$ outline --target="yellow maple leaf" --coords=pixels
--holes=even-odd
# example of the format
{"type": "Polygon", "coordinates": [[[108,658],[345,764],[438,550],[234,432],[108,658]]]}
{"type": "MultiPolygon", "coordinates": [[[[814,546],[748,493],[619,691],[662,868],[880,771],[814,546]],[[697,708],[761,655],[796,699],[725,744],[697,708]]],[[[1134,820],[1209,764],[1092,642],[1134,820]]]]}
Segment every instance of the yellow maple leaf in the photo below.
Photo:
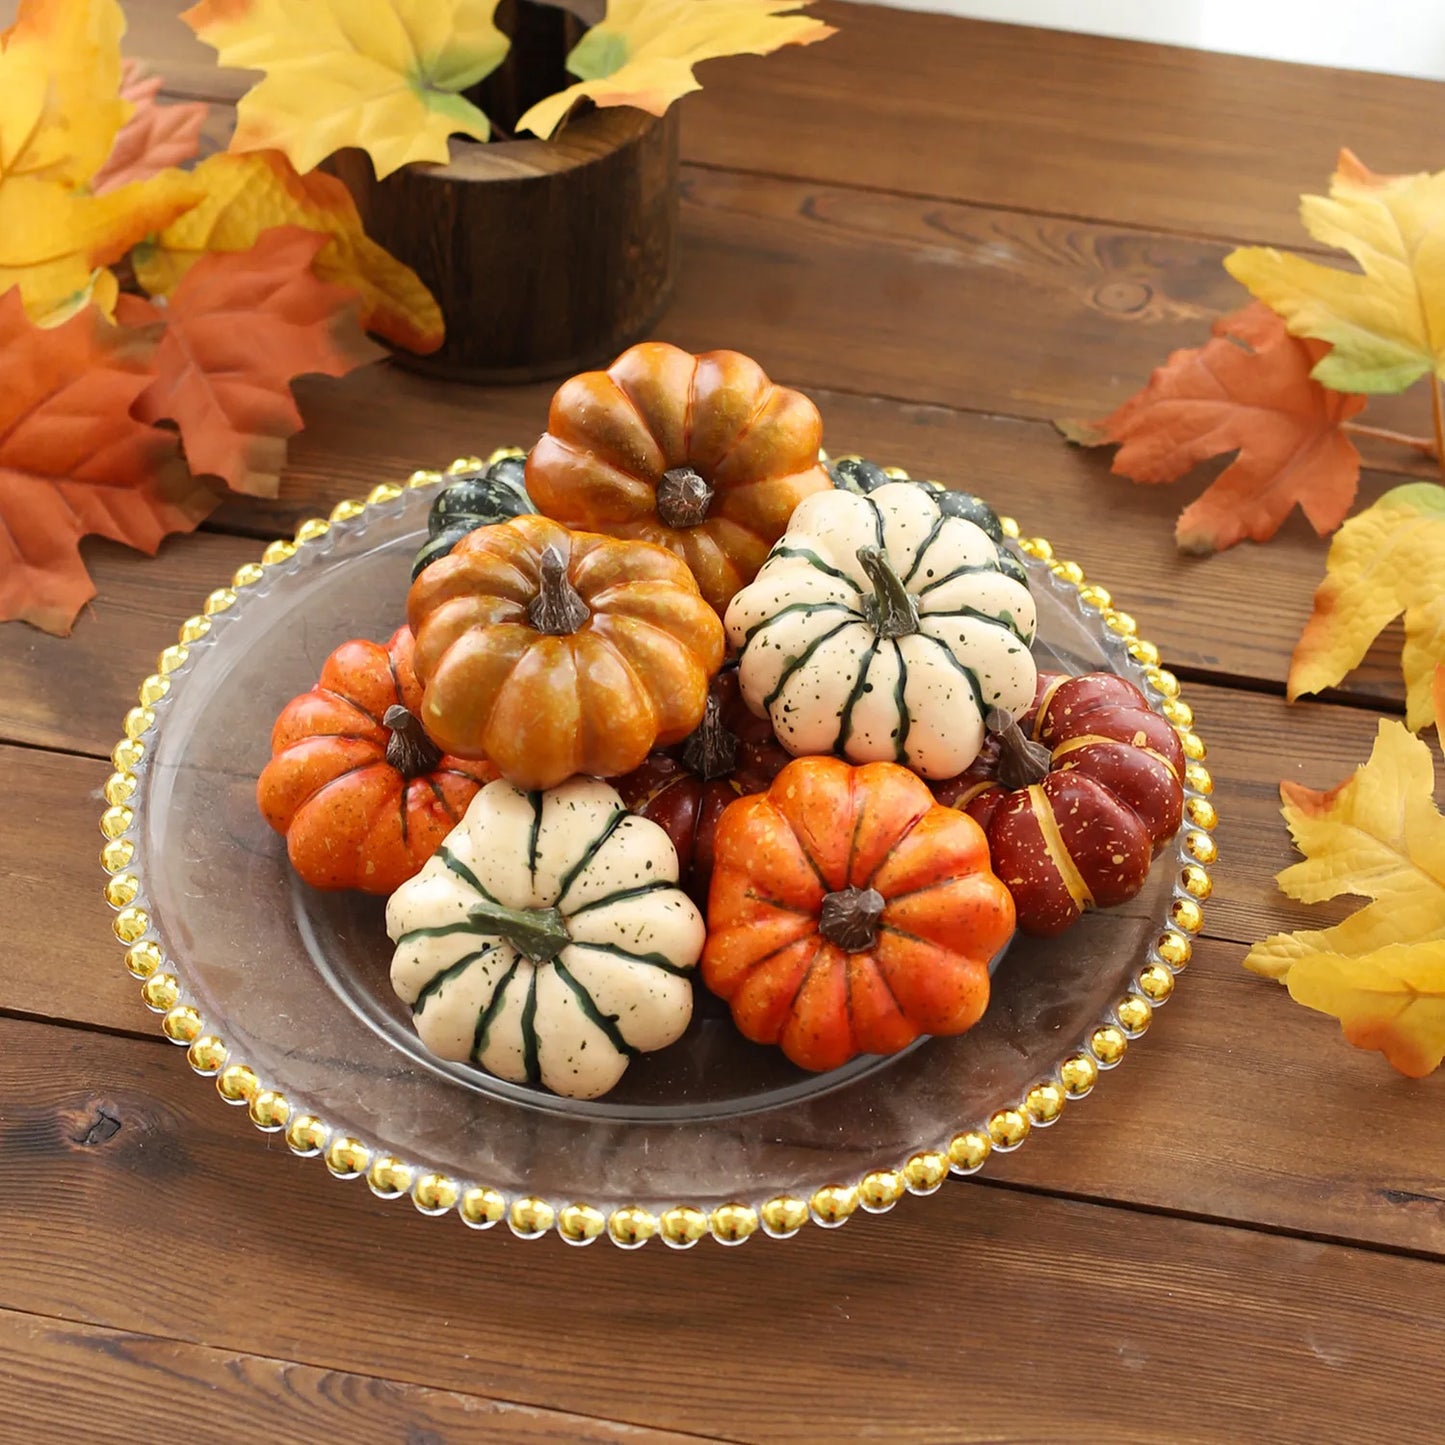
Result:
{"type": "Polygon", "coordinates": [[[600,107],[630,105],[660,116],[682,95],[701,88],[693,74],[693,66],[702,60],[740,54],[765,55],[783,46],[811,44],[835,33],[835,28],[809,16],[793,14],[807,0],[608,0],[605,18],[590,29],[568,55],[567,68],[580,82],[533,105],[521,118],[517,128],[549,138],[576,103],[587,98],[600,107]]]}
{"type": "Polygon", "coordinates": [[[1282,316],[1293,334],[1332,342],[1333,349],[1312,369],[1314,378],[1341,392],[1397,393],[1428,373],[1445,378],[1445,173],[1387,176],[1372,173],[1347,149],[1340,156],[1328,197],[1302,196],[1301,220],[1315,240],[1347,250],[1364,273],[1342,270],[1267,247],[1243,247],[1225,259],[1226,270],[1282,316]]]}
{"type": "Polygon", "coordinates": [[[261,70],[267,74],[239,101],[237,126],[230,147],[233,151],[280,150],[304,173],[340,148],[357,147],[370,153],[378,178],[414,161],[446,162],[449,135],[459,132],[484,141],[490,132],[486,116],[459,93],[491,72],[503,60],[510,42],[493,22],[497,0],[306,0],[203,0],[181,16],[203,41],[215,48],[222,65],[261,70]]]}
{"type": "Polygon", "coordinates": [[[1290,700],[1334,685],[1361,662],[1378,634],[1403,611],[1405,626],[1402,668],[1407,686],[1407,720],[1411,729],[1422,729],[1438,719],[1431,688],[1437,666],[1445,660],[1445,591],[1439,579],[1445,572],[1445,487],[1422,482],[1397,486],[1364,511],[1346,521],[1331,541],[1325,576],[1315,594],[1312,612],[1293,654],[1287,685],[1290,700]]]}
{"type": "Polygon", "coordinates": [[[318,171],[301,177],[282,154],[273,151],[242,154],[222,153],[206,159],[189,174],[204,190],[199,204],[133,253],[133,264],[138,281],[153,295],[169,295],[194,263],[209,252],[248,251],[262,232],[279,225],[296,225],[331,236],[331,242],[319,252],[311,268],[319,279],[351,288],[360,298],[362,324],[369,330],[417,353],[433,352],[444,339],[444,324],[438,304],[416,274],[365,235],[354,201],[341,181],[318,171]]]}

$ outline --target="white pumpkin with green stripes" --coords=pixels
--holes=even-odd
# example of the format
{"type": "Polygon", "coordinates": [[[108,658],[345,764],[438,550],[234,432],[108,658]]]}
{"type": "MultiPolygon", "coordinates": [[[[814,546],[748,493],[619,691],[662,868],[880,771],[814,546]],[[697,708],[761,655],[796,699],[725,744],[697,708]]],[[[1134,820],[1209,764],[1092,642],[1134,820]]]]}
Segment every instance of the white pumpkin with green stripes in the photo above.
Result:
{"type": "Polygon", "coordinates": [[[994,709],[1020,712],[1032,702],[1037,672],[1030,650],[1036,627],[1035,605],[1026,584],[1003,572],[994,542],[973,522],[944,514],[928,491],[907,481],[878,487],[867,496],[839,490],[816,493],[801,503],[755,579],[734,596],[725,616],[730,643],[741,652],[738,684],[753,713],[769,717],[779,741],[794,756],[838,753],[855,762],[895,761],[928,778],[952,778],[972,764],[983,745],[987,714],[994,709]]]}
{"type": "Polygon", "coordinates": [[[596,779],[578,777],[545,792],[524,792],[501,780],[480,789],[463,819],[424,868],[390,897],[386,925],[395,945],[390,977],[428,1050],[447,1060],[472,1063],[505,1080],[538,1084],[568,1097],[597,1098],[616,1085],[634,1054],[663,1048],[683,1035],[692,1015],[692,973],[704,943],[704,919],[677,883],[678,863],[673,845],[660,825],[627,812],[615,790],[596,779]]]}

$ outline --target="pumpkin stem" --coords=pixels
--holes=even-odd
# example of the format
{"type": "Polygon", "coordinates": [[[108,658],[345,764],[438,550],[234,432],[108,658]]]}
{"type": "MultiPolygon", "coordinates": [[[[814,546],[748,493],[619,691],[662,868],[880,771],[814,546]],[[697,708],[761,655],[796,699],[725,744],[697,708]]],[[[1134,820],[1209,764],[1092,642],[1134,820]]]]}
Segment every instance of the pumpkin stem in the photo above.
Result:
{"type": "Polygon", "coordinates": [[[387,763],[409,781],[435,769],[444,754],[428,736],[416,715],[403,705],[391,705],[382,718],[383,725],[391,731],[385,753],[387,763]]]}
{"type": "Polygon", "coordinates": [[[542,963],[551,961],[572,941],[562,914],[556,907],[541,909],[513,909],[491,900],[482,900],[471,905],[468,910],[469,921],[488,932],[496,934],[532,961],[542,963]]]}
{"type": "Polygon", "coordinates": [[[869,605],[870,620],[880,638],[892,638],[916,633],[921,629],[916,602],[881,549],[876,544],[857,548],[856,557],[874,588],[874,596],[869,605]]]}
{"type": "Polygon", "coordinates": [[[705,783],[725,778],[736,770],[740,740],[727,726],[722,717],[722,706],[718,698],[710,693],[707,699],[703,717],[699,725],[683,744],[682,759],[685,766],[705,783]]]}
{"type": "Polygon", "coordinates": [[[665,525],[675,528],[685,528],[697,525],[705,519],[714,493],[713,487],[691,466],[678,466],[665,471],[656,489],[656,506],[658,517],[665,525]]]}
{"type": "Polygon", "coordinates": [[[1046,746],[1027,737],[1012,714],[999,708],[989,712],[986,722],[988,730],[998,738],[1000,749],[997,777],[1004,788],[1011,791],[1028,787],[1041,782],[1052,769],[1052,753],[1046,746]]]}
{"type": "Polygon", "coordinates": [[[819,931],[825,939],[850,953],[862,952],[872,948],[877,942],[878,924],[885,907],[885,898],[875,889],[850,887],[826,894],[823,900],[820,914],[819,931]]]}
{"type": "Polygon", "coordinates": [[[550,545],[543,550],[540,562],[539,591],[528,607],[528,622],[538,632],[549,635],[562,636],[574,633],[591,617],[590,609],[568,579],[566,560],[559,549],[550,545]]]}

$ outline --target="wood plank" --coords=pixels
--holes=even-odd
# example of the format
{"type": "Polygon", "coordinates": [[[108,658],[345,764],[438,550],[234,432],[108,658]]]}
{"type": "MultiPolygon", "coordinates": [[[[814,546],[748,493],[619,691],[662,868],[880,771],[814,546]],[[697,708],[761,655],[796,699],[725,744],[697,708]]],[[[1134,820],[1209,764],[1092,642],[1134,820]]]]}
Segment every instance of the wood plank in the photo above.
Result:
{"type": "Polygon", "coordinates": [[[1115,1441],[1278,1439],[1283,1421],[1296,1438],[1331,1437],[1345,1411],[1398,1442],[1433,1439],[1445,1393],[1433,1348],[1445,1323],[1445,1270],[1432,1262],[968,1185],[902,1204],[890,1217],[727,1252],[707,1243],[679,1259],[654,1244],[632,1256],[599,1244],[580,1258],[554,1238],[532,1245],[501,1234],[469,1239],[455,1220],[421,1221],[404,1201],[387,1204],[261,1142],[200,1083],[176,1086],[173,1061],[142,1043],[12,1022],[0,1024],[0,1077],[9,1105],[0,1143],[0,1305],[111,1329],[161,1334],[334,1371],[385,1372],[394,1379],[668,1428],[774,1442],[860,1437],[875,1431],[926,1442],[1065,1437],[1077,1429],[1083,1402],[1100,1402],[1115,1441]],[[89,1130],[98,1103],[121,1127],[89,1130]],[[1141,1394],[1140,1379],[1169,1382],[1141,1394]]]}
{"type": "Polygon", "coordinates": [[[251,1440],[317,1440],[341,1436],[359,1443],[388,1441],[431,1442],[476,1438],[533,1445],[683,1445],[703,1438],[509,1403],[458,1390],[438,1390],[364,1373],[322,1369],[261,1355],[218,1349],[151,1335],[106,1329],[0,1309],[0,1403],[13,1420],[23,1412],[29,1438],[74,1439],[77,1419],[85,1419],[85,1438],[96,1445],[137,1439],[130,1422],[190,1419],[208,1434],[251,1440]]]}

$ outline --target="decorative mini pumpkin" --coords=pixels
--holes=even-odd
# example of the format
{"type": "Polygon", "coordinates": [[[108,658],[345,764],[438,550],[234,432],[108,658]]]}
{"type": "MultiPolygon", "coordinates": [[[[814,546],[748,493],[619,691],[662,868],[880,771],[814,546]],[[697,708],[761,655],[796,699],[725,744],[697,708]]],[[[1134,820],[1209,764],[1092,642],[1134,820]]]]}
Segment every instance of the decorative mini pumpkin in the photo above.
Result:
{"type": "Polygon", "coordinates": [[[682,561],[663,548],[570,530],[542,516],[525,516],[471,532],[412,583],[407,613],[416,637],[416,672],[425,685],[421,716],[431,737],[458,756],[486,756],[517,787],[551,788],[577,772],[611,777],[637,769],[654,746],[681,742],[702,720],[709,679],[723,662],[723,629],[682,561]]]}
{"type": "Polygon", "coordinates": [[[477,528],[537,512],[524,484],[525,453],[517,450],[499,458],[486,468],[451,474],[432,504],[428,516],[428,540],[419,551],[411,569],[413,581],[432,561],[449,554],[461,538],[477,528]]]}
{"type": "Polygon", "coordinates": [[[773,384],[754,361],[733,351],[714,351],[695,356],[665,343],[648,342],[629,348],[609,369],[573,376],[558,389],[550,408],[547,431],[532,450],[526,468],[526,484],[540,511],[571,526],[662,544],[686,560],[705,598],[721,613],[734,593],[755,574],[801,499],[832,485],[817,459],[822,424],[814,404],[800,393],[773,384]]]}
{"type": "Polygon", "coordinates": [[[681,745],[652,753],[640,768],[615,782],[626,806],[663,827],[678,852],[681,877],[690,895],[702,904],[706,903],[713,862],[713,836],[720,813],[739,796],[765,790],[791,757],[777,742],[767,720],[754,716],[740,698],[735,668],[726,668],[713,679],[701,724],[681,745]]]}
{"type": "Polygon", "coordinates": [[[573,1098],[596,1098],[616,1085],[634,1054],[663,1048],[681,1036],[691,1019],[693,970],[705,932],[700,911],[677,886],[677,856],[662,828],[625,810],[615,790],[592,778],[576,778],[550,791],[525,793],[500,780],[480,791],[462,822],[419,875],[398,889],[387,905],[387,929],[396,946],[390,976],[426,1047],[443,1059],[471,1063],[509,1081],[532,1083],[573,1098]]]}
{"type": "Polygon", "coordinates": [[[321,889],[354,888],[387,895],[419,871],[464,813],[480,786],[498,776],[491,764],[446,756],[426,735],[417,717],[423,692],[413,670],[413,637],[404,627],[384,645],[362,639],[345,642],[327,658],[315,687],[289,702],[272,730],[272,757],[258,780],[258,805],[267,822],[286,837],[290,861],[304,882],[321,889]]]}
{"type": "Polygon", "coordinates": [[[973,523],[944,515],[930,492],[909,482],[895,482],[862,496],[838,489],[805,499],[755,580],[735,596],[726,617],[730,641],[741,650],[739,677],[742,694],[755,713],[768,715],[779,740],[794,756],[839,752],[854,761],[897,760],[927,778],[951,778],[972,762],[982,744],[988,710],[1023,708],[1033,694],[1036,672],[1029,649],[1035,630],[1035,607],[1028,587],[1000,570],[994,542],[973,523]]]}
{"type": "Polygon", "coordinates": [[[1006,887],[991,873],[983,831],[966,815],[938,805],[924,782],[893,763],[875,763],[856,768],[833,758],[805,758],[788,764],[765,794],[738,800],[725,811],[718,825],[702,974],[709,988],[729,1002],[738,1029],[757,1043],[778,1043],[791,1061],[813,1071],[837,1067],[859,1053],[894,1053],[922,1034],[958,1034],[981,1018],[989,997],[989,964],[1014,932],[1014,907],[1006,887]]]}
{"type": "Polygon", "coordinates": [[[1144,885],[1154,854],[1178,831],[1182,815],[1184,755],[1175,730],[1131,683],[1113,674],[1040,675],[1033,705],[1018,720],[1001,713],[989,720],[995,733],[968,772],[935,788],[938,799],[975,817],[987,832],[994,868],[1013,894],[1021,932],[1048,937],[1064,931],[1091,907],[1111,907],[1134,897],[1144,885]]]}

